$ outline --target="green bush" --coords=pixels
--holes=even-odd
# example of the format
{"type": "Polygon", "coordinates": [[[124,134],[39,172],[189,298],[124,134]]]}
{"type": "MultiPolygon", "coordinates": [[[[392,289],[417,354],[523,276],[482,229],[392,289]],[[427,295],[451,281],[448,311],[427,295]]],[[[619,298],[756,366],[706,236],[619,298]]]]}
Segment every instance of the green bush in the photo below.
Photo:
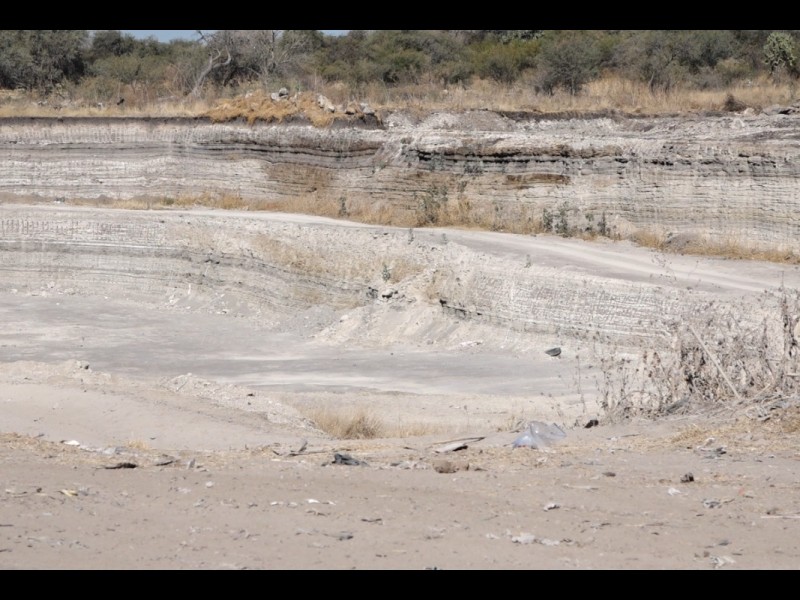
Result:
{"type": "Polygon", "coordinates": [[[763,48],[764,56],[764,61],[769,68],[770,74],[775,75],[776,71],[785,70],[791,72],[796,68],[796,45],[794,39],[786,33],[782,32],[774,32],[769,35],[763,48]]]}
{"type": "Polygon", "coordinates": [[[541,90],[551,94],[556,88],[561,88],[573,95],[578,94],[584,85],[598,76],[601,56],[596,40],[592,32],[580,31],[571,31],[555,36],[550,36],[544,39],[540,53],[537,79],[541,90]]]}

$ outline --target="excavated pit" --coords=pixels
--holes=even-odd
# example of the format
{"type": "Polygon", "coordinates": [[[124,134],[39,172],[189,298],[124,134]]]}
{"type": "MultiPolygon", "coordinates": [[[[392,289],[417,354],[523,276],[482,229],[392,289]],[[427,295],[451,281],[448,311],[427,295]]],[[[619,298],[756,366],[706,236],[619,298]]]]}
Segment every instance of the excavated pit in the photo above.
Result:
{"type": "Polygon", "coordinates": [[[106,201],[233,193],[245,202],[340,198],[345,209],[372,203],[418,211],[420,197],[434,189],[442,201],[468,197],[471,204],[552,212],[583,228],[597,214],[616,232],[646,227],[723,240],[735,233],[759,248],[797,249],[797,120],[790,116],[725,116],[712,118],[515,120],[489,112],[458,115],[435,114],[419,122],[400,114],[387,116],[384,128],[320,130],[301,125],[214,124],[191,119],[21,119],[5,121],[0,129],[0,153],[5,163],[0,190],[0,310],[6,327],[0,335],[0,359],[3,363],[85,361],[95,370],[162,382],[185,376],[267,392],[277,401],[298,405],[315,402],[379,406],[386,417],[402,419],[410,406],[425,407],[425,419],[442,421],[467,411],[495,427],[513,414],[573,421],[599,413],[602,357],[668,345],[670,328],[716,301],[751,323],[778,313],[778,289],[800,285],[797,266],[668,255],[601,238],[591,242],[550,235],[522,235],[450,228],[388,227],[291,214],[197,209],[132,211],[102,207],[106,201]],[[63,199],[93,198],[99,207],[69,207],[63,199]],[[544,351],[557,345],[563,353],[553,358],[544,351]]]}

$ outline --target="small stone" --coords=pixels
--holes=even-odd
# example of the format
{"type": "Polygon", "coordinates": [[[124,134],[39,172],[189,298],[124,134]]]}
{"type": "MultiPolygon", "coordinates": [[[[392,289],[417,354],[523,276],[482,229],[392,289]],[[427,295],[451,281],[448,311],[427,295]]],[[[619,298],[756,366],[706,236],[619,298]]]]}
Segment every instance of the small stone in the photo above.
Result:
{"type": "Polygon", "coordinates": [[[443,460],[437,460],[433,462],[433,467],[436,472],[444,474],[454,473],[463,470],[469,470],[469,463],[463,460],[459,461],[443,460]]]}
{"type": "Polygon", "coordinates": [[[512,537],[510,541],[523,545],[527,545],[536,542],[536,538],[533,534],[527,533],[521,533],[520,535],[512,537]]]}

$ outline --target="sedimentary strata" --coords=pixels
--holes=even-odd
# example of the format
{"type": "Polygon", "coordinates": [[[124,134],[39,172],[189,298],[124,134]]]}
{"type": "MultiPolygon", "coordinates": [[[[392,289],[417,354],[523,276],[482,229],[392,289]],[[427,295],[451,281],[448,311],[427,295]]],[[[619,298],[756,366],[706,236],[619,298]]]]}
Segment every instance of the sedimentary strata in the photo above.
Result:
{"type": "Polygon", "coordinates": [[[297,201],[337,203],[343,215],[366,210],[393,210],[399,223],[416,224],[431,204],[483,214],[483,222],[502,224],[514,219],[544,220],[553,230],[568,229],[623,236],[637,230],[656,231],[663,235],[697,235],[714,242],[797,250],[800,230],[800,116],[788,114],[725,114],[653,118],[612,116],[585,118],[548,118],[475,111],[461,114],[439,113],[416,119],[401,112],[384,115],[382,127],[339,127],[327,129],[300,124],[214,123],[202,119],[70,118],[59,119],[23,118],[3,120],[0,129],[0,194],[5,198],[92,199],[167,198],[229,195],[248,203],[269,202],[274,208],[297,201]]]}

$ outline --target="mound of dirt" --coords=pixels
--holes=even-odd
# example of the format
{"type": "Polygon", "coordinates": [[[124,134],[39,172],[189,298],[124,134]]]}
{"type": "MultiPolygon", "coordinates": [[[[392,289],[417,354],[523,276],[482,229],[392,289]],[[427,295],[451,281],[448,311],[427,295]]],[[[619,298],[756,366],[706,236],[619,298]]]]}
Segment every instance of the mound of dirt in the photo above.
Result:
{"type": "Polygon", "coordinates": [[[352,102],[345,107],[335,107],[325,98],[309,92],[300,92],[290,96],[252,92],[245,95],[221,101],[203,115],[215,122],[228,122],[242,119],[251,124],[256,122],[273,123],[305,123],[321,128],[328,127],[335,123],[340,124],[381,125],[380,116],[358,103],[352,102]]]}

